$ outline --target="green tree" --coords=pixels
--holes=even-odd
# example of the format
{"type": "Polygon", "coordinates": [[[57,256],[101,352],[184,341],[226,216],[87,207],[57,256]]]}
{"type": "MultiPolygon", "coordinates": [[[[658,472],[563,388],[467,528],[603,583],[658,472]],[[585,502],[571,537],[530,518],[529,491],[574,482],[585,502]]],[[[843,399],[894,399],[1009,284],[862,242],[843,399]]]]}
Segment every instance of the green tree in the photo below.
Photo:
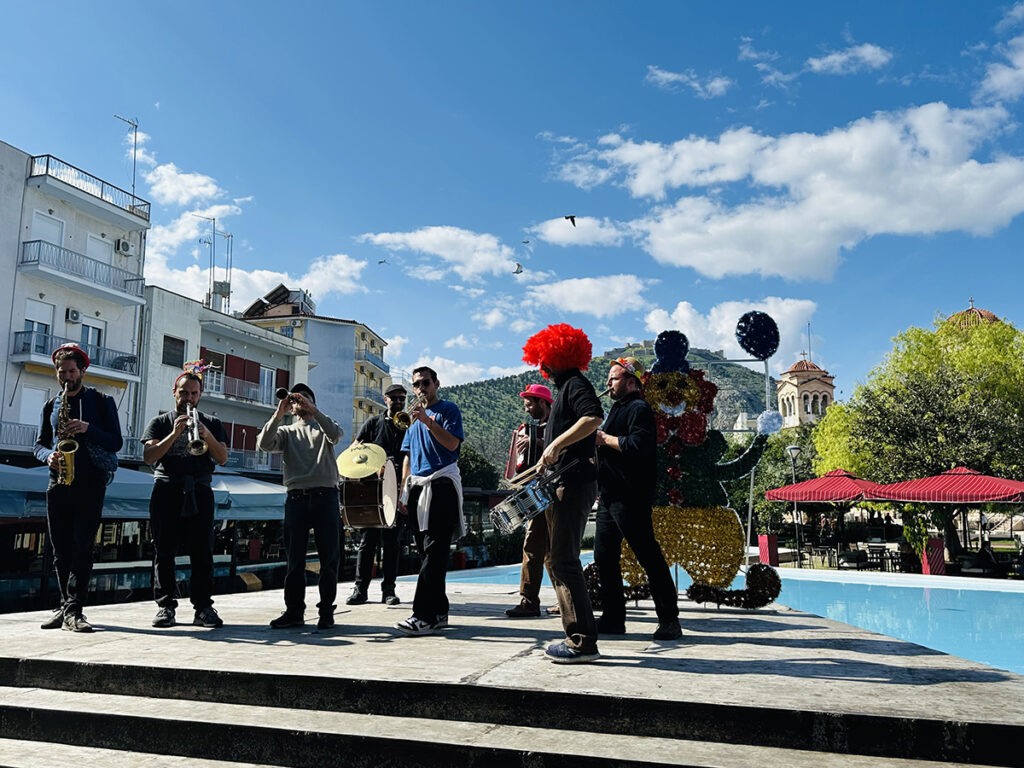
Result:
{"type": "Polygon", "coordinates": [[[493,490],[497,488],[501,475],[497,469],[469,444],[464,442],[461,447],[458,464],[463,486],[480,488],[486,490],[493,490]]]}
{"type": "MultiPolygon", "coordinates": [[[[1024,335],[1010,324],[999,321],[965,328],[938,318],[933,330],[912,327],[898,335],[888,356],[854,392],[848,404],[831,406],[813,433],[818,455],[814,470],[819,474],[840,467],[876,482],[889,483],[937,474],[960,464],[988,474],[1024,480],[1024,443],[1017,434],[1024,412],[1024,335]]],[[[955,554],[959,547],[948,508],[932,518],[946,529],[947,542],[955,554]]]]}

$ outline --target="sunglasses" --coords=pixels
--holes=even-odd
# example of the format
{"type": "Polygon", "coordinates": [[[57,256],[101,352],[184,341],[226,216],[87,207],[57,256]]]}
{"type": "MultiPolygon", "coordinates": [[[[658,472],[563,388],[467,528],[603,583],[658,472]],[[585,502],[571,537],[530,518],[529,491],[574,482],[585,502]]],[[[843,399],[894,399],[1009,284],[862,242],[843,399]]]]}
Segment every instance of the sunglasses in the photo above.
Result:
{"type": "Polygon", "coordinates": [[[412,382],[412,387],[415,389],[420,389],[432,383],[430,380],[421,380],[412,382]]]}

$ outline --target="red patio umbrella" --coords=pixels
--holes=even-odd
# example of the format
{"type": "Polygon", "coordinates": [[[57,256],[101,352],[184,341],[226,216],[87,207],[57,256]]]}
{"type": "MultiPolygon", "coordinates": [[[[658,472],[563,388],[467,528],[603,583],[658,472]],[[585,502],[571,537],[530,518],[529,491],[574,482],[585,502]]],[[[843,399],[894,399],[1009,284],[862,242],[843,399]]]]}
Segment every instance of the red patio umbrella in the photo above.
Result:
{"type": "Polygon", "coordinates": [[[958,467],[933,476],[885,485],[875,486],[875,490],[866,496],[865,500],[920,502],[961,504],[982,503],[1019,503],[1024,500],[1024,482],[986,475],[965,467],[958,467]]]}
{"type": "Polygon", "coordinates": [[[805,502],[823,502],[838,503],[864,500],[882,486],[857,477],[843,469],[835,469],[818,478],[765,491],[765,498],[769,500],[805,502]]]}

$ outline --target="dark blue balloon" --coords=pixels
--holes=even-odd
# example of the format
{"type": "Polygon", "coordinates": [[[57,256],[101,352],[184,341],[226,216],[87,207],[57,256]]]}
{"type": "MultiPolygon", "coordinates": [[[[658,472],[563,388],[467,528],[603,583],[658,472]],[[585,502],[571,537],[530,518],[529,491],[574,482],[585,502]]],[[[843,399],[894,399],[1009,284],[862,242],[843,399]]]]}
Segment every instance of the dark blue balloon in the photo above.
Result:
{"type": "Polygon", "coordinates": [[[736,337],[741,347],[748,353],[758,360],[767,360],[776,352],[780,340],[778,328],[775,322],[768,314],[758,311],[750,311],[743,315],[738,322],[736,329],[736,337]]]}

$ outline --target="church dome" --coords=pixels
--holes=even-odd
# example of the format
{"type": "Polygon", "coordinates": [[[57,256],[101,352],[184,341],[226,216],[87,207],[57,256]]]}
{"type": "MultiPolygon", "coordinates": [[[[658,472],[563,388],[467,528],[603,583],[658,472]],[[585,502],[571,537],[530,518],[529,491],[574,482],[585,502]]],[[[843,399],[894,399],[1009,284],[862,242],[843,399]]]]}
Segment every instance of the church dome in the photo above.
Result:
{"type": "Polygon", "coordinates": [[[807,360],[799,360],[792,365],[786,372],[788,373],[793,372],[824,372],[824,370],[815,364],[807,360]]]}
{"type": "Polygon", "coordinates": [[[1002,321],[993,313],[987,310],[975,307],[971,298],[969,308],[960,312],[955,313],[948,318],[947,322],[957,326],[962,329],[966,329],[976,327],[985,324],[990,324],[1002,321]]]}

